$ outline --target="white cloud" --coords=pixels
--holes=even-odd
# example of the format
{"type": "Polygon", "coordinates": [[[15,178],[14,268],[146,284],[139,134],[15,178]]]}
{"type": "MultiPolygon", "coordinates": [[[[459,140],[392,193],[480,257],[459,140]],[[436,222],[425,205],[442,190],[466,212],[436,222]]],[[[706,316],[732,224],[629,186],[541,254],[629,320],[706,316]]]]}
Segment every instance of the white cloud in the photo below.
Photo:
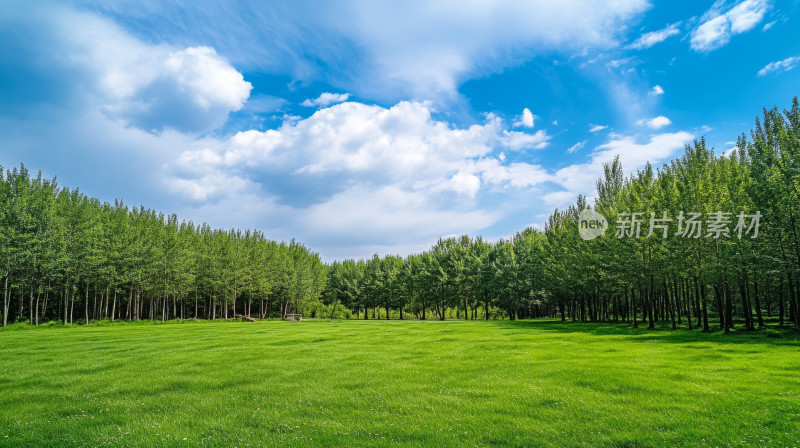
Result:
{"type": "Polygon", "coordinates": [[[440,191],[452,191],[458,194],[466,196],[470,198],[474,198],[480,189],[481,185],[481,181],[479,177],[467,171],[459,171],[446,181],[437,185],[431,189],[435,192],[440,191]]]}
{"type": "Polygon", "coordinates": [[[183,156],[185,163],[196,167],[201,159],[208,165],[266,167],[292,173],[317,174],[343,172],[377,173],[382,181],[402,181],[409,185],[422,181],[449,179],[467,165],[465,161],[485,156],[495,150],[510,149],[517,150],[541,148],[547,145],[550,138],[544,130],[529,134],[504,129],[503,121],[495,115],[488,115],[484,124],[471,126],[465,129],[452,129],[448,123],[432,119],[429,103],[402,102],[388,109],[354,102],[335,105],[318,111],[309,118],[295,122],[285,122],[281,128],[262,132],[253,130],[237,133],[216,157],[194,151],[183,156]]]}
{"type": "Polygon", "coordinates": [[[591,198],[596,194],[595,183],[603,174],[603,164],[611,161],[618,155],[624,169],[630,173],[644,166],[648,161],[655,165],[675,156],[688,143],[693,139],[693,135],[682,131],[673,133],[665,133],[651,136],[648,142],[639,144],[633,136],[613,136],[610,141],[597,147],[591,155],[589,163],[575,164],[558,170],[552,176],[552,181],[562,186],[566,192],[562,197],[566,199],[573,198],[561,204],[562,207],[570,204],[579,193],[591,198]]]}
{"type": "Polygon", "coordinates": [[[446,99],[456,95],[458,84],[465,79],[515,66],[538,52],[560,52],[572,54],[588,49],[614,47],[626,31],[628,23],[651,7],[648,0],[620,0],[610,3],[591,0],[500,2],[469,0],[465,2],[430,2],[414,0],[408,3],[335,1],[292,8],[279,2],[254,2],[247,8],[251,20],[243,21],[232,10],[221,5],[205,4],[192,8],[193,14],[185,14],[180,3],[165,5],[157,2],[113,3],[96,1],[99,9],[124,17],[147,17],[145,24],[157,23],[152,30],[145,26],[136,29],[154,40],[193,41],[205,42],[212,35],[218,52],[229,56],[236,65],[259,71],[290,73],[304,81],[323,80],[329,84],[367,98],[395,101],[402,99],[446,99]],[[352,63],[354,54],[359,63],[352,63]]]}
{"type": "Polygon", "coordinates": [[[656,85],[648,92],[652,95],[660,95],[664,94],[664,92],[663,88],[659,85],[656,85]]]}
{"type": "MultiPolygon", "coordinates": [[[[543,196],[544,203],[550,207],[565,207],[566,204],[571,204],[576,201],[577,195],[572,191],[556,191],[554,192],[548,193],[543,196]]],[[[545,216],[543,220],[547,220],[548,216],[545,216]]]]}
{"type": "MultiPolygon", "coordinates": [[[[674,155],[693,135],[682,132],[655,135],[642,144],[633,137],[612,134],[610,141],[593,150],[588,161],[552,171],[533,163],[507,161],[502,153],[514,148],[516,139],[533,135],[510,131],[499,117],[489,114],[484,122],[461,129],[432,118],[430,104],[404,101],[390,108],[348,102],[317,111],[311,117],[287,123],[277,130],[241,132],[226,141],[187,151],[172,168],[175,191],[196,199],[206,198],[204,211],[213,206],[218,214],[245,208],[273,225],[272,237],[298,237],[322,251],[326,257],[366,256],[377,250],[387,253],[406,253],[426,247],[440,235],[483,232],[515,211],[566,206],[579,194],[592,196],[595,182],[602,173],[602,164],[619,154],[627,171],[639,168],[647,161],[657,163],[674,155]]],[[[546,135],[534,147],[549,139],[546,135]]]]}
{"type": "Polygon", "coordinates": [[[795,68],[800,62],[800,56],[796,56],[794,57],[790,57],[780,61],[771,62],[758,71],[758,76],[760,77],[764,76],[770,73],[777,72],[783,72],[791,70],[795,68]]]}
{"type": "Polygon", "coordinates": [[[539,185],[552,179],[552,176],[541,166],[525,163],[519,163],[501,164],[498,160],[491,158],[484,158],[477,161],[474,165],[474,169],[480,173],[484,182],[500,189],[511,188],[525,188],[539,185]]]}
{"type": "Polygon", "coordinates": [[[762,31],[766,32],[767,31],[773,27],[777,22],[777,20],[775,20],[765,24],[762,28],[762,31]]]}
{"type": "Polygon", "coordinates": [[[513,123],[513,127],[521,127],[534,128],[534,116],[528,108],[524,108],[522,113],[518,120],[513,123]]]}
{"type": "Polygon", "coordinates": [[[574,153],[583,148],[586,143],[585,139],[584,141],[578,142],[573,145],[569,148],[566,150],[567,154],[571,154],[574,153]]]}
{"type": "Polygon", "coordinates": [[[653,129],[659,129],[666,126],[670,125],[672,123],[670,119],[664,116],[658,116],[648,120],[641,119],[637,121],[637,125],[641,126],[644,125],[653,129]]]}
{"type": "Polygon", "coordinates": [[[728,157],[730,158],[738,148],[737,146],[734,146],[730,148],[722,151],[722,156],[728,157]]]}
{"type": "Polygon", "coordinates": [[[373,2],[366,6],[360,4],[352,13],[353,21],[342,22],[340,30],[365,46],[376,76],[362,79],[375,79],[377,84],[364,84],[365,88],[384,89],[388,86],[407,86],[415,97],[434,97],[441,93],[453,94],[460,80],[477,72],[493,71],[518,63],[520,56],[526,57],[529,48],[560,50],[569,52],[614,45],[618,33],[624,31],[627,22],[650,6],[645,0],[623,0],[610,4],[602,4],[589,0],[573,0],[555,4],[545,0],[535,0],[526,2],[490,3],[475,1],[457,3],[447,2],[434,5],[424,2],[413,2],[417,7],[395,6],[389,3],[373,2]]]}
{"type": "Polygon", "coordinates": [[[590,124],[590,127],[589,132],[594,133],[596,133],[603,130],[608,128],[608,126],[606,125],[596,125],[590,124]]]}
{"type": "Polygon", "coordinates": [[[534,149],[542,149],[549,145],[550,138],[544,130],[540,130],[533,134],[529,134],[521,132],[503,131],[503,144],[506,148],[515,150],[534,149]]]}
{"type": "Polygon", "coordinates": [[[762,21],[769,7],[767,0],[744,0],[723,12],[724,1],[718,0],[702,18],[701,23],[692,33],[690,41],[692,49],[696,51],[707,52],[723,46],[729,42],[732,35],[744,33],[754,28],[758,23],[762,21]]]}
{"type": "Polygon", "coordinates": [[[226,141],[209,142],[208,146],[186,150],[171,167],[171,191],[191,199],[211,203],[223,202],[232,207],[255,207],[251,192],[260,192],[268,205],[258,214],[280,216],[279,231],[310,240],[321,247],[346,241],[357,246],[374,247],[385,244],[398,232],[417,244],[421,239],[429,243],[442,234],[477,231],[495,223],[503,214],[492,207],[477,206],[475,202],[490,189],[502,191],[537,187],[549,179],[547,172],[534,164],[505,162],[502,151],[542,148],[551,139],[543,129],[534,134],[510,131],[499,117],[488,113],[484,123],[462,128],[432,118],[430,103],[402,102],[390,108],[347,102],[322,109],[305,119],[285,122],[279,129],[262,132],[254,130],[237,133],[226,141]]]}
{"type": "Polygon", "coordinates": [[[649,48],[659,43],[664,41],[670,37],[680,33],[679,28],[681,22],[676,22],[660,30],[646,33],[640,36],[636,41],[629,45],[629,48],[634,49],[644,49],[649,48]]]}
{"type": "Polygon", "coordinates": [[[643,166],[646,162],[657,163],[673,156],[676,151],[682,149],[694,137],[690,134],[682,131],[680,132],[659,134],[651,137],[648,143],[642,144],[637,143],[633,137],[627,136],[621,136],[605,144],[599,146],[592,156],[593,163],[600,161],[610,161],[618,154],[622,163],[627,169],[632,170],[643,166]]]}
{"type": "MultiPolygon", "coordinates": [[[[662,134],[645,143],[611,134],[611,141],[590,155],[590,162],[552,172],[517,153],[505,158],[503,152],[532,150],[549,145],[550,137],[545,130],[516,132],[510,124],[491,114],[474,126],[460,127],[431,117],[431,103],[401,102],[387,108],[350,102],[321,109],[308,118],[288,117],[280,128],[263,132],[251,130],[226,138],[212,134],[199,140],[194,132],[212,129],[248,97],[250,88],[233,65],[253,69],[214,42],[215,48],[149,44],[164,38],[137,39],[113,26],[81,34],[77,28],[98,24],[79,13],[83,21],[68,19],[60,40],[66,51],[54,50],[54,60],[60,57],[89,74],[69,89],[90,91],[85,101],[68,112],[76,116],[49,125],[42,120],[19,127],[20,118],[1,117],[2,142],[19,141],[10,157],[38,154],[39,160],[49,158],[63,181],[107,201],[118,195],[130,201],[220,227],[257,227],[273,239],[296,238],[321,251],[327,259],[383,253],[407,253],[429,247],[439,235],[482,232],[521,211],[540,217],[543,206],[574,199],[576,191],[591,193],[603,159],[614,149],[660,157],[672,134],[662,134]],[[164,121],[155,120],[153,97],[167,105],[170,92],[180,100],[174,109],[163,108],[164,121]],[[90,41],[107,39],[121,39],[112,46],[90,41]],[[148,123],[168,124],[154,134],[148,123]],[[188,124],[178,120],[182,114],[191,115],[188,124]],[[50,151],[53,142],[61,142],[59,151],[50,151]]],[[[481,63],[501,59],[499,47],[519,57],[520,33],[533,33],[544,48],[572,49],[595,45],[613,45],[624,5],[645,7],[644,1],[599,6],[586,2],[587,18],[577,3],[546,9],[542,30],[528,31],[529,17],[517,18],[516,31],[483,46],[473,37],[453,57],[464,57],[463,69],[450,70],[447,64],[435,66],[428,74],[399,74],[395,80],[380,62],[387,56],[370,54],[377,47],[358,42],[366,67],[377,71],[376,85],[387,79],[412,91],[440,92],[447,82],[488,69],[481,63]],[[546,23],[564,15],[558,25],[546,23]],[[443,82],[424,84],[432,78],[443,82]]],[[[473,10],[497,8],[480,3],[453,20],[484,23],[486,15],[473,10]]],[[[448,53],[449,45],[425,47],[422,36],[414,44],[427,55],[448,53]]],[[[441,36],[432,42],[459,45],[458,39],[441,36]]],[[[640,159],[626,156],[628,170],[640,159]]],[[[436,32],[431,23],[423,26],[428,34],[436,32]]],[[[340,18],[337,26],[348,27],[348,21],[340,18]]],[[[502,30],[501,16],[492,27],[502,30]]],[[[167,42],[205,41],[187,38],[167,42]]],[[[472,34],[492,35],[485,29],[472,34]]],[[[213,34],[214,26],[200,30],[213,34]]],[[[324,39],[332,36],[321,29],[324,39]]]]}
{"type": "Polygon", "coordinates": [[[240,109],[249,96],[252,85],[244,80],[242,74],[228,64],[225,60],[218,56],[214,48],[204,47],[190,47],[184,50],[171,52],[164,63],[165,71],[161,76],[172,79],[176,86],[190,96],[196,105],[205,110],[217,107],[231,111],[240,109]]]}
{"type": "Polygon", "coordinates": [[[307,107],[325,107],[333,104],[347,101],[351,95],[349,93],[339,94],[334,93],[324,92],[318,98],[311,100],[312,99],[307,99],[302,102],[301,105],[307,107]]]}
{"type": "Polygon", "coordinates": [[[183,48],[145,43],[130,35],[111,22],[93,15],[60,8],[59,13],[47,15],[43,19],[51,25],[54,39],[59,46],[56,62],[82,71],[84,85],[98,106],[111,117],[149,132],[171,128],[184,132],[205,132],[222,125],[231,111],[239,110],[248,98],[252,87],[243,76],[212,48],[203,46],[183,48]]]}
{"type": "Polygon", "coordinates": [[[606,65],[606,67],[611,68],[619,68],[625,65],[636,63],[635,57],[629,57],[620,59],[616,59],[609,61],[606,65]]]}

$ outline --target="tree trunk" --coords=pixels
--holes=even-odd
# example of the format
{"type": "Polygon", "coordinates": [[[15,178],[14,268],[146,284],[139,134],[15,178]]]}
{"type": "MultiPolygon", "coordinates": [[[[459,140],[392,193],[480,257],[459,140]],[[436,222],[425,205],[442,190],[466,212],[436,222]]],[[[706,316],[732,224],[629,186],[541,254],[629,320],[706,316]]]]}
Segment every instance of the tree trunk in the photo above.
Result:
{"type": "Polygon", "coordinates": [[[48,286],[45,290],[45,296],[44,301],[42,305],[41,312],[42,319],[46,319],[46,313],[49,297],[50,284],[48,281],[48,286]]]}
{"type": "MultiPolygon", "coordinates": [[[[695,277],[695,284],[697,295],[700,299],[699,299],[702,304],[703,330],[704,331],[710,331],[710,328],[708,322],[707,297],[706,292],[706,288],[705,283],[701,285],[697,277],[695,277]]],[[[698,327],[699,325],[699,319],[698,321],[698,327]]]]}
{"type": "MultiPolygon", "coordinates": [[[[18,320],[22,320],[24,313],[24,290],[23,286],[18,286],[18,320]]],[[[790,299],[791,301],[791,296],[790,299]]]]}
{"type": "Polygon", "coordinates": [[[688,284],[688,279],[683,279],[681,283],[682,292],[686,300],[686,317],[688,325],[688,329],[691,330],[693,329],[692,320],[693,320],[692,311],[692,305],[693,301],[692,298],[691,289],[688,284]]]}
{"type": "Polygon", "coordinates": [[[714,284],[714,293],[717,306],[718,315],[719,319],[719,325],[721,329],[726,329],[725,306],[723,300],[724,293],[721,286],[718,282],[714,284]]]}
{"type": "Polygon", "coordinates": [[[766,288],[765,297],[767,313],[767,317],[771,318],[772,316],[772,297],[770,287],[770,283],[766,283],[766,288]]]}
{"type": "Polygon", "coordinates": [[[725,311],[725,333],[729,333],[732,328],[734,328],[733,318],[732,301],[732,295],[730,289],[730,285],[727,279],[724,283],[725,311]]]}
{"type": "Polygon", "coordinates": [[[793,315],[789,317],[793,318],[796,329],[800,330],[800,310],[798,310],[798,304],[800,300],[796,291],[793,276],[792,278],[791,272],[787,272],[788,281],[789,287],[789,299],[791,307],[794,311],[793,315]]]}
{"type": "Polygon", "coordinates": [[[7,268],[5,272],[4,289],[4,295],[3,299],[4,301],[3,324],[4,327],[7,326],[7,320],[10,302],[8,287],[8,278],[9,272],[7,268]]]}
{"type": "Polygon", "coordinates": [[[116,321],[115,320],[115,318],[117,299],[117,292],[116,288],[115,288],[113,301],[111,313],[110,317],[112,322],[116,321]]]}
{"type": "Polygon", "coordinates": [[[702,313],[701,300],[700,287],[698,283],[698,279],[695,275],[694,281],[695,281],[694,295],[695,301],[696,322],[696,326],[699,327],[702,325],[702,313]]]}
{"type": "Polygon", "coordinates": [[[29,297],[29,311],[30,315],[29,320],[29,325],[34,325],[34,312],[35,314],[34,305],[34,289],[32,284],[31,287],[29,297]]]}
{"type": "Polygon", "coordinates": [[[35,318],[34,325],[38,326],[39,320],[39,305],[40,293],[36,293],[35,306],[35,318]]]}
{"type": "Polygon", "coordinates": [[[85,319],[86,317],[85,325],[88,325],[89,321],[89,310],[88,306],[89,300],[89,286],[87,282],[85,292],[85,319]]]}
{"type": "Polygon", "coordinates": [[[779,309],[779,326],[784,326],[785,300],[785,296],[784,298],[785,290],[784,281],[781,277],[781,284],[779,293],[778,297],[779,309]]]}
{"type": "Polygon", "coordinates": [[[663,283],[664,298],[665,298],[667,307],[666,312],[670,318],[673,331],[677,328],[675,312],[675,309],[677,305],[677,297],[674,291],[670,291],[670,287],[666,278],[664,278],[663,283]]]}
{"type": "Polygon", "coordinates": [[[746,274],[741,276],[739,280],[740,288],[740,293],[742,296],[743,313],[745,318],[746,326],[747,330],[754,330],[755,328],[754,321],[752,313],[752,306],[749,292],[748,281],[746,274]]]}

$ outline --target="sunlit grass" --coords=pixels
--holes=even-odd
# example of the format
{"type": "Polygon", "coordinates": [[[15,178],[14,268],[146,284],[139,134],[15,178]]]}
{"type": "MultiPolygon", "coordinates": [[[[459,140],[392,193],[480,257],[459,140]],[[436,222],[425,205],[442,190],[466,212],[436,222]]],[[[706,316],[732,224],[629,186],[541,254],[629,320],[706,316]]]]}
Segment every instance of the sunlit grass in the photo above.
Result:
{"type": "Polygon", "coordinates": [[[409,445],[414,446],[800,446],[800,343],[794,334],[774,331],[732,334],[635,330],[625,326],[540,322],[306,321],[297,323],[274,321],[253,323],[229,322],[171,325],[121,325],[74,328],[59,327],[0,332],[0,446],[244,446],[324,445],[333,446],[409,445]]]}

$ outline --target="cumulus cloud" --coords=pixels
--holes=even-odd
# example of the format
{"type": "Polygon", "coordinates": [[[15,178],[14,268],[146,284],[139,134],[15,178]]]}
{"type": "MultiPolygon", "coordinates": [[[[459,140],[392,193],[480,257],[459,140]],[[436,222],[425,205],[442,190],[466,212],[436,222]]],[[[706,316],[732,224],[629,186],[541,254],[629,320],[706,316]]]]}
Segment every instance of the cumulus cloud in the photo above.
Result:
{"type": "Polygon", "coordinates": [[[137,73],[143,70],[112,70],[102,75],[101,84],[107,94],[102,107],[112,116],[144,130],[160,132],[169,127],[184,132],[202,132],[212,130],[222,125],[230,112],[239,110],[247,99],[252,86],[244,80],[242,75],[216,54],[214,49],[207,47],[191,47],[187,49],[161,54],[157,51],[144,56],[152,61],[145,62],[137,57],[131,58],[124,66],[156,68],[148,73],[137,73]]]}
{"type": "Polygon", "coordinates": [[[315,99],[307,99],[302,102],[301,105],[307,107],[325,107],[333,104],[347,101],[351,95],[348,93],[340,94],[325,92],[315,99]]]}
{"type": "Polygon", "coordinates": [[[12,76],[11,84],[20,87],[9,89],[28,106],[37,103],[30,98],[75,110],[84,107],[98,108],[114,120],[155,134],[169,129],[190,133],[203,133],[221,126],[231,112],[241,109],[247,100],[252,87],[232,65],[209,46],[180,46],[145,42],[127,32],[108,19],[49,3],[16,3],[4,8],[2,16],[12,24],[18,35],[30,37],[3,42],[10,47],[10,52],[4,55],[4,64],[11,64],[19,69],[12,76]]]}
{"type": "Polygon", "coordinates": [[[418,102],[401,102],[389,108],[353,102],[346,102],[319,110],[306,119],[285,122],[280,128],[263,132],[252,130],[238,133],[226,140],[209,141],[207,146],[186,150],[168,170],[173,173],[170,182],[172,192],[200,202],[239,205],[245,200],[258,213],[281,221],[280,231],[292,230],[295,237],[307,237],[322,247],[339,244],[344,241],[359,247],[390,245],[395,231],[406,236],[407,242],[434,241],[439,235],[478,231],[495,223],[504,215],[493,207],[480,206],[475,202],[493,191],[505,191],[540,187],[551,178],[539,165],[505,161],[503,151],[535,150],[548,144],[550,138],[543,129],[533,134],[508,130],[508,124],[496,115],[488,114],[483,123],[463,128],[432,118],[431,104],[418,102]],[[265,198],[263,206],[250,203],[254,191],[265,198]],[[416,240],[409,235],[424,235],[416,240]]]}
{"type": "Polygon", "coordinates": [[[693,50],[703,52],[707,52],[723,46],[728,43],[733,35],[740,34],[751,30],[764,18],[770,4],[765,0],[744,0],[725,10],[725,1],[718,0],[702,18],[701,23],[691,34],[690,43],[693,50]]]}
{"type": "Polygon", "coordinates": [[[791,70],[795,68],[800,62],[800,56],[796,56],[794,57],[790,57],[780,61],[771,62],[758,71],[758,77],[762,77],[770,73],[777,72],[783,72],[791,70]]]}
{"type": "Polygon", "coordinates": [[[222,125],[230,112],[239,110],[248,99],[252,86],[243,76],[212,48],[204,46],[183,48],[145,43],[129,34],[110,21],[94,15],[63,9],[59,14],[47,15],[40,20],[50,22],[53,34],[44,36],[54,40],[53,45],[59,50],[53,61],[82,71],[84,88],[91,92],[97,105],[113,118],[149,132],[160,132],[167,128],[185,132],[206,132],[222,125]]]}
{"type": "MultiPolygon", "coordinates": [[[[417,251],[444,234],[478,233],[497,224],[515,210],[568,205],[579,194],[592,195],[603,164],[619,154],[627,170],[639,169],[647,160],[656,163],[673,156],[693,136],[685,132],[659,134],[642,143],[633,136],[612,135],[608,142],[594,149],[587,161],[553,171],[532,162],[510,161],[503,156],[523,136],[537,138],[525,146],[529,151],[548,141],[550,137],[511,131],[503,120],[489,113],[483,123],[461,128],[432,118],[430,103],[401,102],[389,108],[350,102],[322,109],[305,119],[287,122],[277,130],[242,132],[215,144],[185,152],[171,170],[181,175],[173,177],[173,191],[215,206],[216,214],[230,206],[232,214],[246,203],[249,210],[275,224],[272,236],[298,237],[320,248],[327,257],[365,256],[377,250],[387,253],[417,251]]],[[[586,144],[581,141],[572,148],[579,148],[586,144]]]]}
{"type": "Polygon", "coordinates": [[[521,127],[534,128],[534,116],[528,108],[524,108],[522,113],[518,120],[514,122],[513,127],[521,127]]]}
{"type": "MultiPolygon", "coordinates": [[[[550,138],[544,130],[531,134],[507,130],[499,116],[487,115],[485,123],[454,130],[448,123],[432,119],[429,103],[402,102],[388,109],[354,102],[335,105],[318,111],[306,119],[284,123],[279,129],[262,132],[253,130],[238,133],[222,148],[187,152],[182,156],[181,164],[188,168],[204,166],[222,169],[241,166],[268,171],[273,175],[284,173],[300,176],[336,176],[342,173],[358,173],[371,182],[399,183],[413,189],[431,188],[461,192],[474,192],[474,179],[468,176],[473,160],[487,155],[496,150],[521,150],[542,148],[548,144],[550,138]]],[[[338,184],[330,183],[328,188],[335,189],[338,184]]]]}
{"type": "Polygon", "coordinates": [[[646,126],[653,129],[659,129],[669,125],[672,123],[670,119],[664,116],[658,116],[651,119],[647,120],[642,119],[637,121],[637,125],[642,126],[646,126]]]}
{"type": "Polygon", "coordinates": [[[676,22],[660,30],[649,32],[642,35],[635,41],[629,45],[629,48],[634,49],[644,49],[649,48],[659,43],[664,41],[670,37],[680,33],[679,28],[681,22],[676,22]]]}
{"type": "Polygon", "coordinates": [[[652,95],[660,95],[664,94],[664,92],[663,88],[659,85],[656,85],[648,92],[652,95]]]}

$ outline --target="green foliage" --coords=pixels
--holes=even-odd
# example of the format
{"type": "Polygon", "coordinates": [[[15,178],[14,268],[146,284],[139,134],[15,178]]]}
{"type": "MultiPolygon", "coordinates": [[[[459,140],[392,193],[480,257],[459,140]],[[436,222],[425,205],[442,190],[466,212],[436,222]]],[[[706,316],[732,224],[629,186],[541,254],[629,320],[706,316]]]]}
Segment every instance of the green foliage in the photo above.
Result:
{"type": "Polygon", "coordinates": [[[278,315],[303,308],[320,295],[326,278],[325,269],[318,256],[299,243],[275,243],[256,231],[222,231],[180,220],[174,215],[166,216],[141,207],[130,209],[122,202],[102,203],[79,192],[58,187],[55,179],[32,178],[24,166],[5,172],[0,167],[0,278],[2,282],[3,324],[25,320],[31,323],[60,320],[67,323],[84,324],[96,320],[138,319],[163,320],[196,317],[233,318],[235,314],[266,316],[279,309],[278,315]]]}

